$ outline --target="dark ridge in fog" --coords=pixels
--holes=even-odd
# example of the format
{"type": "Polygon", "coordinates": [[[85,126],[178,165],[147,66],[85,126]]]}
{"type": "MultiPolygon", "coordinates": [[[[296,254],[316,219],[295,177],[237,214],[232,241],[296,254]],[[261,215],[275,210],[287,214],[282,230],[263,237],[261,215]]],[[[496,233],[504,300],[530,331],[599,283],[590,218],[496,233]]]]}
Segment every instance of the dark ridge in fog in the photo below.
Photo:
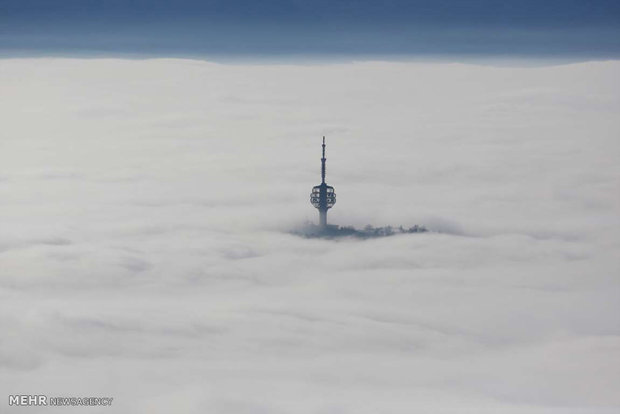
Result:
{"type": "Polygon", "coordinates": [[[376,227],[368,225],[361,229],[357,229],[351,226],[328,225],[324,229],[320,226],[310,223],[306,223],[303,227],[294,230],[290,233],[306,238],[322,238],[327,239],[348,238],[367,239],[385,237],[401,234],[422,233],[430,231],[423,226],[415,225],[413,227],[405,228],[403,226],[395,227],[388,226],[382,227],[376,227]]]}

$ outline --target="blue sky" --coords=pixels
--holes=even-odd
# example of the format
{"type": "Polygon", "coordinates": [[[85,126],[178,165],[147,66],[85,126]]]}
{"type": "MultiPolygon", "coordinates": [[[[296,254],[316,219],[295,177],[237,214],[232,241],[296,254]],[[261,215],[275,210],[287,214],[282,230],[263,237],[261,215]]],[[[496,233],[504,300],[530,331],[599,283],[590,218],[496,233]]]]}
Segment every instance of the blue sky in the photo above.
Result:
{"type": "Polygon", "coordinates": [[[71,55],[205,57],[333,56],[397,56],[401,57],[482,56],[548,57],[581,59],[618,57],[620,53],[620,2],[611,0],[529,0],[509,1],[487,0],[435,0],[333,1],[272,0],[260,1],[238,0],[175,1],[153,0],[0,0],[0,54],[7,56],[71,55]]]}

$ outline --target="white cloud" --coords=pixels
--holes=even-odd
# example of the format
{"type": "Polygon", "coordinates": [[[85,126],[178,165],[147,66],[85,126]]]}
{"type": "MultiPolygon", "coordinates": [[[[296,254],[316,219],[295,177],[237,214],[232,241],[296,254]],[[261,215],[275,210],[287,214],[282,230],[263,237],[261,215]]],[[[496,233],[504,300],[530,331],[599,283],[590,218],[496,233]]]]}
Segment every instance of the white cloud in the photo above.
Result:
{"type": "Polygon", "coordinates": [[[484,413],[609,413],[620,407],[615,387],[620,379],[619,294],[619,109],[618,62],[594,62],[552,67],[502,68],[473,65],[375,62],[329,65],[223,65],[187,60],[134,60],[5,59],[0,61],[3,126],[0,154],[0,387],[5,393],[114,396],[114,405],[104,412],[331,413],[484,413]],[[425,225],[442,233],[406,235],[367,241],[306,240],[287,234],[286,230],[317,215],[307,198],[319,177],[320,136],[327,133],[328,182],[336,188],[338,203],[329,213],[330,222],[348,225],[425,225]]]}

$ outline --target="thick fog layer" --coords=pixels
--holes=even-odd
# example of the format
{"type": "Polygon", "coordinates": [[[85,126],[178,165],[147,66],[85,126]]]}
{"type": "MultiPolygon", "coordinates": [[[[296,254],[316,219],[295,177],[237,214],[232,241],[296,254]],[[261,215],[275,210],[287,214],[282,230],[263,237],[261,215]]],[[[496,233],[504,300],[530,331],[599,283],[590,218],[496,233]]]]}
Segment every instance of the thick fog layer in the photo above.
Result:
{"type": "MultiPolygon", "coordinates": [[[[115,397],[112,407],[88,408],[91,413],[352,414],[379,413],[616,413],[620,405],[619,207],[620,62],[604,62],[533,68],[515,68],[436,63],[360,63],[321,65],[222,65],[190,60],[94,60],[28,59],[0,61],[0,115],[0,385],[5,413],[8,394],[115,397]],[[327,180],[339,197],[328,222],[344,226],[426,226],[431,232],[367,240],[307,240],[288,231],[319,216],[308,200],[311,187],[320,183],[321,136],[327,137],[327,180]]],[[[30,407],[28,413],[60,412],[69,408],[30,407]]]]}

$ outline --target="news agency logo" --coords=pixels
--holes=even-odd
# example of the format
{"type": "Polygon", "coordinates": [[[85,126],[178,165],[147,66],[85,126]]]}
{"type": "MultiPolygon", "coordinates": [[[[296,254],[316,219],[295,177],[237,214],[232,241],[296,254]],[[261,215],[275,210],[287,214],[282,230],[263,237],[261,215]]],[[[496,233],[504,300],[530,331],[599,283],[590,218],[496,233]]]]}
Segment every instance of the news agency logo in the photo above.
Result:
{"type": "Polygon", "coordinates": [[[8,400],[9,406],[112,406],[113,397],[49,397],[45,395],[9,395],[8,400]]]}

